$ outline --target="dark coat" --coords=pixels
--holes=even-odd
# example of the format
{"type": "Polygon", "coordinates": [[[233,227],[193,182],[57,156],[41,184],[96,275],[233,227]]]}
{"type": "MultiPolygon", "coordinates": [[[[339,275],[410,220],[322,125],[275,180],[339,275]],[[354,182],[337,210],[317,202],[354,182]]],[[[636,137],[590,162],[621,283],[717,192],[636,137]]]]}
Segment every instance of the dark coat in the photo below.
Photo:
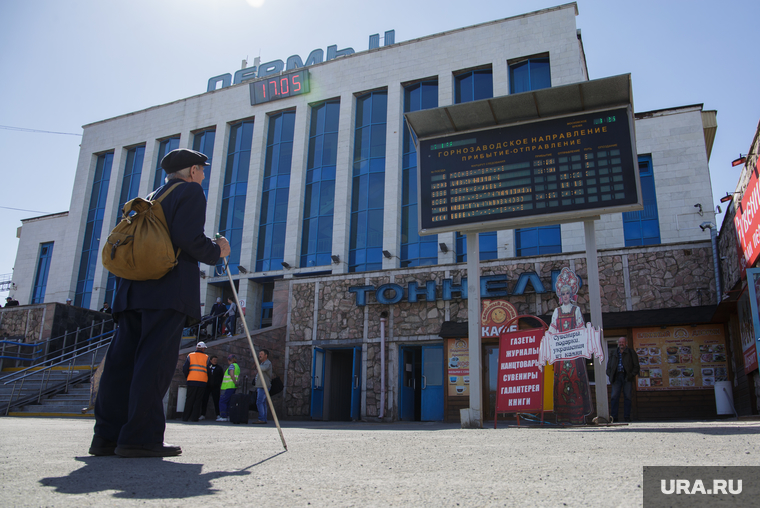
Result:
{"type": "MultiPolygon", "coordinates": [[[[623,352],[623,365],[626,376],[626,381],[633,381],[640,372],[640,368],[637,354],[633,349],[626,347],[623,352]]],[[[619,360],[619,354],[620,348],[615,348],[608,361],[606,373],[610,380],[610,382],[614,382],[614,376],[617,371],[619,360]]]]}
{"type": "Polygon", "coordinates": [[[220,388],[223,381],[224,374],[225,370],[218,363],[217,365],[209,364],[207,368],[208,372],[209,379],[208,384],[210,388],[220,388]]]}
{"type": "Polygon", "coordinates": [[[125,310],[156,309],[173,309],[188,316],[188,325],[197,322],[201,318],[200,303],[200,279],[198,262],[213,265],[219,260],[221,248],[204,235],[204,226],[206,218],[206,202],[202,187],[197,183],[178,180],[179,184],[172,181],[158,189],[155,197],[158,197],[172,185],[178,186],[161,203],[169,230],[173,245],[181,251],[178,258],[178,264],[162,278],[157,280],[139,281],[117,278],[116,294],[112,308],[115,314],[125,310]]]}

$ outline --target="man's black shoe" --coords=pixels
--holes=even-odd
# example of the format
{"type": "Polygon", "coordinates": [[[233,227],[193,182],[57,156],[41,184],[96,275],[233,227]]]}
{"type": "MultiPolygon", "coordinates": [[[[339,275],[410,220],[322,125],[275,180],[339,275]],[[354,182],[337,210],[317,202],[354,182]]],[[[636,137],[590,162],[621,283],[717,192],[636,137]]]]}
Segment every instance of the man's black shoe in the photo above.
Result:
{"type": "Polygon", "coordinates": [[[115,449],[117,446],[117,442],[109,441],[97,435],[94,435],[88,453],[95,456],[111,456],[115,455],[115,449]]]}
{"type": "Polygon", "coordinates": [[[114,451],[116,455],[129,458],[146,457],[164,457],[177,456],[182,453],[181,447],[165,443],[158,443],[160,444],[146,445],[118,445],[114,451]]]}

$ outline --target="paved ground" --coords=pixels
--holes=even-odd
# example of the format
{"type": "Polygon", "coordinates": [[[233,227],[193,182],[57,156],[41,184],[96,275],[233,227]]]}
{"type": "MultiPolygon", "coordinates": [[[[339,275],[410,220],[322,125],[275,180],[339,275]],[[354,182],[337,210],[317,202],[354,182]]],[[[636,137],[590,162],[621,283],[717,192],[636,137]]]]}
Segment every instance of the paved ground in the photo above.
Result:
{"type": "Polygon", "coordinates": [[[642,423],[610,428],[513,428],[462,430],[457,425],[414,423],[375,424],[371,423],[281,422],[288,449],[285,453],[275,426],[169,422],[166,441],[183,446],[184,455],[167,459],[131,459],[87,456],[93,420],[1,417],[0,422],[0,506],[60,507],[111,506],[285,507],[408,506],[452,507],[495,506],[529,506],[625,507],[642,505],[642,465],[760,465],[760,421],[642,423]]]}

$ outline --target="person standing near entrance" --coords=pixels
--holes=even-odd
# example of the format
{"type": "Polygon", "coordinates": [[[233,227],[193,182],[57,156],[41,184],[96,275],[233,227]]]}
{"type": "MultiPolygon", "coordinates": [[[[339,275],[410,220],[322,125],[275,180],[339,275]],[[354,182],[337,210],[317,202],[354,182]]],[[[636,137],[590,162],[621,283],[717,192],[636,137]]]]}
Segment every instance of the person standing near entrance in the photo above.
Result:
{"type": "Polygon", "coordinates": [[[229,308],[226,313],[227,319],[226,317],[225,325],[227,332],[227,336],[233,336],[236,330],[237,314],[237,308],[234,302],[231,297],[228,298],[229,308]]]}
{"type": "Polygon", "coordinates": [[[210,395],[213,400],[215,415],[218,419],[220,415],[220,400],[221,386],[223,382],[224,371],[220,365],[218,365],[218,356],[211,356],[209,365],[207,369],[208,373],[208,382],[203,396],[202,407],[202,413],[199,419],[204,419],[205,414],[209,398],[210,395]]]}
{"type": "Polygon", "coordinates": [[[187,378],[187,384],[186,401],[182,419],[184,421],[189,421],[197,422],[202,413],[205,413],[205,406],[201,407],[203,400],[203,396],[207,386],[208,380],[208,372],[207,367],[209,362],[208,355],[205,354],[206,346],[205,342],[199,342],[196,346],[196,351],[188,354],[182,370],[187,378]]]}
{"type": "Polygon", "coordinates": [[[253,423],[260,424],[266,424],[267,420],[268,410],[266,394],[264,388],[266,385],[267,391],[271,385],[272,369],[271,361],[268,358],[270,352],[266,349],[260,349],[258,355],[261,371],[261,375],[257,374],[255,381],[255,385],[257,389],[257,401],[258,419],[253,423]]]}
{"type": "Polygon", "coordinates": [[[634,381],[636,377],[640,372],[640,368],[637,353],[632,349],[627,347],[627,340],[625,336],[618,339],[618,347],[610,356],[607,366],[606,373],[609,378],[612,385],[611,396],[610,416],[613,421],[618,419],[619,402],[621,393],[622,392],[624,396],[624,418],[626,422],[631,422],[632,390],[634,381]]]}
{"type": "Polygon", "coordinates": [[[181,447],[164,443],[166,424],[163,399],[170,385],[176,367],[183,327],[201,320],[199,300],[200,291],[199,262],[212,265],[230,253],[229,242],[221,236],[214,242],[203,233],[206,216],[206,202],[202,186],[207,157],[201,153],[186,149],[178,149],[170,152],[161,160],[161,166],[167,173],[167,184],[157,190],[154,197],[159,197],[167,191],[173,189],[160,204],[165,216],[172,244],[179,252],[176,266],[160,279],[141,281],[117,278],[113,311],[119,327],[108,349],[95,405],[95,427],[89,453],[96,456],[119,455],[123,457],[167,457],[181,454],[181,447]]]}
{"type": "Polygon", "coordinates": [[[233,353],[228,356],[229,365],[224,375],[221,387],[221,394],[219,406],[220,410],[220,414],[216,421],[220,422],[229,421],[229,414],[228,410],[230,401],[236,390],[238,384],[240,373],[240,368],[236,361],[236,357],[233,353]]]}

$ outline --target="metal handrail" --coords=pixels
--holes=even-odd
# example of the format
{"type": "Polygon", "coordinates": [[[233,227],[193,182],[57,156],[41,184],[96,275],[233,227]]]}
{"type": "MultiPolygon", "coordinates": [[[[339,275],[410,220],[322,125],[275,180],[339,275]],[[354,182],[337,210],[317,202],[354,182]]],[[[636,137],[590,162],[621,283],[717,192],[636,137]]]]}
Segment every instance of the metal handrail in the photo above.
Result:
{"type": "MultiPolygon", "coordinates": [[[[36,397],[38,404],[41,400],[43,395],[48,388],[51,373],[54,367],[64,364],[68,362],[69,366],[66,381],[61,386],[55,387],[55,392],[61,387],[63,392],[67,392],[72,379],[72,372],[74,369],[74,363],[76,359],[88,354],[92,354],[89,369],[91,373],[94,368],[95,358],[100,349],[109,345],[112,337],[105,337],[99,341],[75,350],[80,352],[71,357],[52,364],[45,367],[33,366],[13,374],[11,376],[25,373],[15,378],[7,381],[2,385],[14,384],[12,391],[5,409],[5,415],[9,414],[11,407],[21,404],[24,404],[33,399],[33,397],[28,397],[22,400],[20,398],[23,389],[23,385],[27,378],[37,375],[41,375],[40,390],[36,397]],[[21,382],[18,392],[19,398],[14,402],[13,398],[16,393],[16,383],[21,382]],[[36,369],[32,372],[23,373],[31,369],[36,369]]],[[[61,357],[70,354],[64,352],[61,357]]],[[[1,379],[6,379],[8,376],[1,379]]]]}
{"type": "MultiPolygon", "coordinates": [[[[103,337],[100,341],[92,343],[75,350],[70,353],[63,352],[58,358],[72,354],[75,355],[51,364],[47,366],[34,365],[0,378],[1,381],[19,374],[26,373],[14,379],[10,379],[2,384],[5,385],[44,371],[48,371],[54,367],[70,362],[92,351],[96,351],[110,344],[111,339],[114,332],[112,331],[97,337],[103,337]],[[35,372],[27,372],[32,370],[35,372]]],[[[54,362],[56,358],[49,361],[54,362]]]]}
{"type": "Polygon", "coordinates": [[[98,324],[93,320],[91,325],[83,328],[78,327],[76,331],[66,331],[64,334],[41,341],[30,343],[20,343],[6,339],[0,341],[0,360],[6,359],[10,360],[36,362],[40,360],[49,361],[44,359],[50,352],[50,344],[54,341],[63,341],[61,349],[63,352],[68,347],[66,343],[69,336],[74,336],[74,346],[79,342],[79,337],[81,333],[89,333],[90,337],[84,341],[91,341],[96,338],[112,332],[104,332],[104,329],[107,324],[114,324],[113,318],[105,320],[101,320],[98,324]],[[31,353],[44,353],[38,356],[33,356],[29,358],[11,357],[5,355],[5,349],[6,345],[11,345],[19,347],[40,347],[43,349],[31,353]],[[96,327],[100,327],[100,334],[93,336],[96,327]]]}

